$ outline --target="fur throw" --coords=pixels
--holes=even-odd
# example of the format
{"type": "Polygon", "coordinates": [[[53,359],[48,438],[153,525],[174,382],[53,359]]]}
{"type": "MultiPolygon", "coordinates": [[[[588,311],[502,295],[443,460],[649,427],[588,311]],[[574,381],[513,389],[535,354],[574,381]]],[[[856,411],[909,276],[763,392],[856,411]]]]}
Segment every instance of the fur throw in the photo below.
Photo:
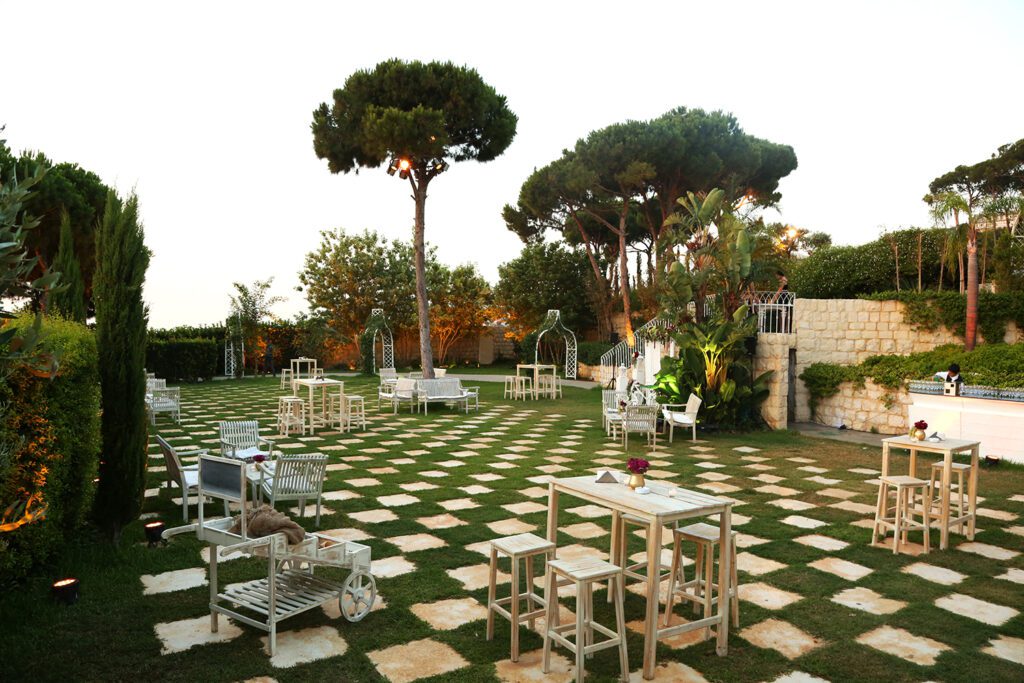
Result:
{"type": "MultiPolygon", "coordinates": [[[[285,533],[289,544],[298,544],[305,538],[305,530],[283,513],[277,511],[268,505],[265,504],[257,508],[250,508],[246,514],[247,536],[254,538],[264,537],[277,533],[285,533]]],[[[241,523],[242,519],[240,514],[235,520],[229,533],[241,534],[241,523]]]]}

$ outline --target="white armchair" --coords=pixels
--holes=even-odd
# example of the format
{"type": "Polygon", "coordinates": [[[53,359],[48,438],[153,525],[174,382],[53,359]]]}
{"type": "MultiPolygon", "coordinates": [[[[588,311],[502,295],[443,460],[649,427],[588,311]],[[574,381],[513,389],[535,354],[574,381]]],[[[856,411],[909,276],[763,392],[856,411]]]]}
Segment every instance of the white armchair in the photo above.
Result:
{"type": "MultiPolygon", "coordinates": [[[[180,423],[180,390],[177,386],[172,388],[153,388],[146,397],[146,405],[149,415],[151,424],[156,425],[156,414],[160,412],[170,413],[172,418],[176,423],[180,423]]],[[[165,380],[148,380],[151,382],[165,382],[165,380]]]]}
{"type": "Polygon", "coordinates": [[[669,442],[672,444],[675,426],[690,427],[692,431],[692,440],[696,442],[696,430],[697,414],[702,403],[702,399],[695,394],[691,393],[686,404],[669,404],[662,406],[662,414],[669,431],[669,442]]]}
{"type": "Polygon", "coordinates": [[[269,498],[269,503],[273,508],[278,501],[291,500],[299,501],[300,516],[304,518],[306,499],[316,499],[316,526],[319,527],[321,512],[322,488],[326,473],[327,455],[283,455],[271,464],[260,464],[259,492],[263,498],[269,498]]]}
{"type": "MultiPolygon", "coordinates": [[[[189,518],[189,494],[198,491],[198,465],[183,466],[176,450],[163,437],[156,435],[156,440],[161,450],[164,460],[168,487],[177,486],[181,491],[181,496],[184,522],[188,523],[189,518]]],[[[190,451],[190,454],[203,455],[208,453],[207,449],[190,451]]],[[[225,514],[227,514],[227,505],[225,504],[225,514]]],[[[201,499],[198,504],[202,504],[201,499]]]]}
{"type": "Polygon", "coordinates": [[[417,405],[417,380],[406,378],[399,378],[395,384],[391,396],[391,400],[393,407],[393,413],[397,413],[399,404],[405,402],[410,404],[410,413],[417,405]]]}
{"type": "Polygon", "coordinates": [[[268,460],[273,458],[274,452],[274,442],[259,435],[258,421],[253,420],[247,421],[221,421],[219,425],[220,435],[220,447],[222,456],[227,458],[242,459],[247,459],[257,455],[263,455],[268,460]],[[262,450],[261,446],[266,446],[266,450],[262,450]]]}
{"type": "Polygon", "coordinates": [[[646,435],[648,443],[656,447],[657,429],[657,420],[659,405],[627,405],[623,415],[621,428],[623,432],[624,448],[628,451],[628,438],[630,433],[640,433],[646,435]]]}

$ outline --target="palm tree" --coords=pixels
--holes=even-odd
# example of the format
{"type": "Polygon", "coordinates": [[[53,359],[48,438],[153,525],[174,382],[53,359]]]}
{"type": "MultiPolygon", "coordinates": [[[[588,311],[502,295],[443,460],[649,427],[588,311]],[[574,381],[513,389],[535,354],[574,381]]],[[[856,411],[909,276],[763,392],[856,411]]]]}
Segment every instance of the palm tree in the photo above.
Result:
{"type": "MultiPolygon", "coordinates": [[[[966,299],[965,349],[969,351],[975,348],[977,333],[979,278],[977,246],[977,227],[972,206],[963,196],[954,192],[943,192],[930,197],[933,216],[942,221],[952,216],[957,230],[961,229],[960,217],[963,213],[967,219],[965,238],[965,244],[967,256],[966,281],[966,299]]],[[[961,265],[961,282],[963,282],[963,269],[961,265]]]]}

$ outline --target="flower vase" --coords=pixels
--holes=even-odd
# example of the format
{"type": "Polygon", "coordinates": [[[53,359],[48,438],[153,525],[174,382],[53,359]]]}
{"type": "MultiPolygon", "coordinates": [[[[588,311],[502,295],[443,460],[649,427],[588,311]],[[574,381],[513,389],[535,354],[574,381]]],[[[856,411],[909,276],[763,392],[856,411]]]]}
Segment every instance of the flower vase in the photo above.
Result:
{"type": "Polygon", "coordinates": [[[635,473],[631,473],[629,478],[627,482],[627,485],[630,489],[635,490],[644,486],[645,482],[643,474],[635,473]]]}
{"type": "Polygon", "coordinates": [[[918,441],[924,441],[926,437],[926,432],[921,429],[915,429],[913,432],[913,438],[918,441]]]}

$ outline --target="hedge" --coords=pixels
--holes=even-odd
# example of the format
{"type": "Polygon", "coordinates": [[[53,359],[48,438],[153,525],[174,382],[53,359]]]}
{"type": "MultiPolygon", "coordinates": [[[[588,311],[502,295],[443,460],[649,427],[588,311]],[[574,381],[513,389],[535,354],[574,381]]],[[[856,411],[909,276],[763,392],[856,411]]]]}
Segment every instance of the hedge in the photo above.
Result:
{"type": "MultiPolygon", "coordinates": [[[[44,561],[78,530],[90,512],[100,446],[100,403],[97,347],[93,333],[82,324],[48,317],[44,322],[43,352],[55,354],[59,363],[57,373],[51,377],[25,365],[16,366],[7,381],[0,384],[0,442],[4,458],[0,456],[0,511],[23,501],[33,493],[41,493],[46,509],[45,517],[0,535],[0,576],[15,580],[27,574],[34,565],[44,561]]],[[[10,323],[23,328],[32,324],[32,317],[23,316],[10,323]]]]}
{"type": "Polygon", "coordinates": [[[603,342],[579,342],[577,348],[578,362],[584,364],[594,366],[600,364],[601,356],[615,345],[603,342]]]}
{"type": "Polygon", "coordinates": [[[978,385],[1015,388],[1024,387],[1024,343],[1011,344],[982,344],[969,353],[958,345],[944,345],[930,351],[906,355],[881,355],[869,357],[859,365],[843,366],[825,363],[811,364],[800,376],[809,391],[809,405],[813,411],[820,400],[836,394],[842,382],[852,382],[861,386],[869,379],[881,386],[895,390],[901,388],[907,380],[919,379],[927,380],[936,372],[945,370],[953,363],[958,363],[966,383],[978,385]]]}
{"type": "Polygon", "coordinates": [[[148,339],[146,351],[146,370],[155,373],[158,377],[173,381],[186,381],[209,380],[217,373],[220,344],[212,339],[197,339],[148,339]]]}

